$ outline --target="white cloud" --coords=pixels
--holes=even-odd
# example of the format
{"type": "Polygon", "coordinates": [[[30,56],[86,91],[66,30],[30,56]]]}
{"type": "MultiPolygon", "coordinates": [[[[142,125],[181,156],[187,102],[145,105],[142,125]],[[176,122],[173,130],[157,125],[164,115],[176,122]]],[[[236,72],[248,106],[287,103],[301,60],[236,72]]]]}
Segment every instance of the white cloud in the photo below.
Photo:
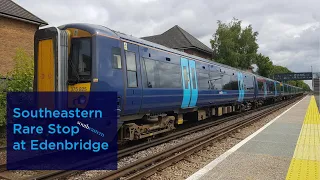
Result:
{"type": "Polygon", "coordinates": [[[258,1],[254,0],[245,0],[239,1],[223,0],[225,1],[215,0],[211,1],[205,0],[200,0],[196,1],[190,0],[93,0],[89,1],[85,0],[70,1],[58,0],[38,0],[36,4],[34,0],[16,0],[16,2],[46,21],[55,26],[67,23],[80,22],[100,24],[119,31],[139,37],[160,34],[175,25],[179,25],[191,34],[198,38],[205,44],[210,47],[209,41],[217,27],[217,19],[225,22],[230,20],[235,17],[243,21],[244,25],[252,24],[253,29],[259,32],[258,41],[260,47],[259,52],[270,57],[274,64],[283,65],[294,71],[301,72],[310,70],[310,66],[320,67],[319,53],[320,19],[320,14],[319,10],[320,1],[314,0],[297,0],[293,2],[290,0],[262,0],[258,1]]]}

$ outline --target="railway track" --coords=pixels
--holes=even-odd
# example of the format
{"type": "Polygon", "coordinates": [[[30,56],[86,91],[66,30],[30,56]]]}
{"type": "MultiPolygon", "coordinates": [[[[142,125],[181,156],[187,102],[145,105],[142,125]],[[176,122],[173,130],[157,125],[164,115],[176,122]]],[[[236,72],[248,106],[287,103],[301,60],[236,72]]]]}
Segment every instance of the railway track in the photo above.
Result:
{"type": "Polygon", "coordinates": [[[131,179],[139,179],[146,178],[160,170],[165,168],[206,147],[213,143],[213,141],[218,140],[241,128],[245,127],[262,118],[290,104],[295,101],[288,101],[288,102],[281,104],[263,112],[255,115],[248,119],[244,119],[240,121],[220,129],[214,132],[208,133],[196,139],[191,140],[182,145],[179,145],[165,150],[165,152],[160,152],[137,161],[130,164],[117,170],[106,173],[98,177],[93,178],[92,180],[111,179],[117,179],[123,177],[128,180],[131,179]]]}
{"type": "MultiPolygon", "coordinates": [[[[243,113],[231,116],[214,121],[209,121],[192,128],[184,129],[168,135],[163,137],[158,138],[153,141],[140,144],[120,150],[118,152],[118,159],[119,159],[137,152],[157,145],[179,138],[187,135],[193,133],[221,124],[225,122],[233,120],[239,118],[244,117],[254,112],[261,111],[261,113],[266,112],[260,117],[262,117],[271,112],[275,109],[278,109],[287,105],[291,103],[297,99],[286,101],[281,103],[273,104],[243,113]]],[[[46,171],[42,173],[39,173],[31,177],[23,178],[24,179],[57,179],[66,177],[80,172],[82,171],[76,170],[67,171],[61,170],[54,171],[46,171]]],[[[91,160],[83,163],[84,166],[92,163],[101,162],[101,158],[95,160],[91,160]]],[[[5,171],[5,165],[3,165],[4,170],[2,171],[0,164],[0,172],[5,171]]],[[[247,124],[247,119],[240,122],[247,124]]],[[[213,134],[218,134],[221,130],[219,130],[213,134]]],[[[104,179],[105,177],[99,177],[96,179],[104,179]]],[[[105,175],[108,180],[110,175],[105,175]]],[[[123,168],[120,169],[112,172],[117,172],[123,168]]],[[[119,178],[124,174],[120,174],[119,178]]],[[[186,145],[181,146],[186,148],[186,145]]],[[[113,175],[111,178],[112,179],[113,175]]]]}

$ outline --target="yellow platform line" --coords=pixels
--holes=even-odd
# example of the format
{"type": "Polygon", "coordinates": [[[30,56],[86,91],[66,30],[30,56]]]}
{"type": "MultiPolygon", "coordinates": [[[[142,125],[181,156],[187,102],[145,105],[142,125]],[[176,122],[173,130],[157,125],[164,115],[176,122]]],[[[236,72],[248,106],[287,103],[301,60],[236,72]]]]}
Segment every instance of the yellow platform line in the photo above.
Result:
{"type": "Polygon", "coordinates": [[[286,180],[320,180],[320,117],[318,108],[314,96],[312,96],[307,110],[297,143],[294,154],[289,167],[287,175],[286,180]]]}

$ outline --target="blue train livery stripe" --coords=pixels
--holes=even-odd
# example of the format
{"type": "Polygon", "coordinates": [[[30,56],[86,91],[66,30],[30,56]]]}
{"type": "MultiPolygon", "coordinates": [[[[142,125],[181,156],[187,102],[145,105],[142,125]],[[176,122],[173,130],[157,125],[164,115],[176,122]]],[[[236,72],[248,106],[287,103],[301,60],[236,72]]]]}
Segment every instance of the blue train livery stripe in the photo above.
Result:
{"type": "Polygon", "coordinates": [[[244,99],[245,92],[244,85],[243,74],[241,72],[242,82],[242,102],[244,99]]]}
{"type": "Polygon", "coordinates": [[[183,98],[181,106],[181,108],[187,108],[189,105],[191,93],[190,88],[189,71],[188,64],[188,60],[185,58],[181,58],[181,72],[182,80],[183,94],[183,98]]]}
{"type": "Polygon", "coordinates": [[[241,90],[240,77],[241,79],[240,75],[241,77],[240,72],[237,73],[238,81],[238,92],[239,90],[238,96],[238,100],[240,103],[241,99],[241,90]]]}
{"type": "Polygon", "coordinates": [[[238,101],[241,102],[242,102],[244,98],[244,89],[243,76],[241,72],[238,72],[238,88],[239,86],[238,90],[239,88],[239,92],[238,101]]]}
{"type": "Polygon", "coordinates": [[[264,82],[264,98],[266,98],[267,94],[267,84],[268,83],[264,82]]]}
{"type": "Polygon", "coordinates": [[[193,107],[196,106],[197,101],[198,97],[198,88],[197,81],[196,70],[196,66],[195,61],[191,60],[189,60],[189,72],[191,88],[191,98],[190,102],[189,107],[193,107]],[[194,81],[196,82],[193,82],[194,81]]]}

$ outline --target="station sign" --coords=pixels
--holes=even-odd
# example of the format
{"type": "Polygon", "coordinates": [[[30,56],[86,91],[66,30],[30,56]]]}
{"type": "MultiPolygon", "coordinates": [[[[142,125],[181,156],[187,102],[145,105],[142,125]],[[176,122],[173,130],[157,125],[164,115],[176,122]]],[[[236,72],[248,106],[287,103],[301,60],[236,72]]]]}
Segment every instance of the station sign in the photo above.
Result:
{"type": "Polygon", "coordinates": [[[312,80],[312,73],[310,72],[306,72],[302,73],[288,73],[276,74],[274,75],[274,79],[279,81],[292,80],[312,80]]]}

